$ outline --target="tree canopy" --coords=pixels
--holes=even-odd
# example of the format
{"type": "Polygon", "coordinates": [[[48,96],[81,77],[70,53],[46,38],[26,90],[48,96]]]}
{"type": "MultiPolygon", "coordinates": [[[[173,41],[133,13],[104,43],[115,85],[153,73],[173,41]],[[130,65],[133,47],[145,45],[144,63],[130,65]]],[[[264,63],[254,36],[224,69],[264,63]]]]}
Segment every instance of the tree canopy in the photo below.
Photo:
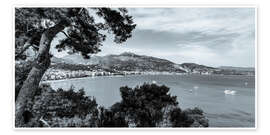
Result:
{"type": "Polygon", "coordinates": [[[24,47],[28,47],[26,44],[33,46],[38,51],[39,44],[41,37],[42,33],[48,29],[55,26],[55,25],[60,24],[65,27],[63,31],[61,31],[67,38],[62,39],[56,47],[58,51],[62,51],[66,49],[70,49],[72,53],[79,53],[85,58],[89,58],[89,54],[96,53],[100,51],[99,47],[102,46],[102,42],[106,39],[106,31],[114,35],[114,40],[116,43],[120,43],[124,42],[131,37],[132,30],[136,27],[131,16],[128,13],[127,9],[123,8],[117,8],[113,9],[109,8],[15,8],[15,38],[16,58],[24,58],[22,54],[24,47]],[[94,15],[102,19],[102,22],[96,22],[94,15]]]}

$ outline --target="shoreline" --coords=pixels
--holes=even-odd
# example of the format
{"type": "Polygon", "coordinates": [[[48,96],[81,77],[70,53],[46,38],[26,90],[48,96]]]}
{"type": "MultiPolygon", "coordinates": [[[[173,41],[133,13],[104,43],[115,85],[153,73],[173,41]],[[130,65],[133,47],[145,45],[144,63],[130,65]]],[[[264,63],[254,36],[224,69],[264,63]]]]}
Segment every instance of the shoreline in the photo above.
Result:
{"type": "Polygon", "coordinates": [[[67,78],[63,79],[49,80],[45,80],[40,82],[43,83],[58,82],[64,81],[71,80],[88,79],[94,79],[100,77],[119,77],[134,76],[138,76],[153,75],[151,76],[158,75],[168,75],[172,76],[170,75],[188,76],[192,75],[203,76],[245,76],[250,77],[254,76],[255,78],[255,75],[228,75],[214,74],[210,75],[198,74],[174,74],[176,73],[168,74],[164,74],[160,73],[162,74],[138,74],[122,75],[109,75],[105,76],[107,75],[103,76],[89,76],[81,77],[67,78]]]}

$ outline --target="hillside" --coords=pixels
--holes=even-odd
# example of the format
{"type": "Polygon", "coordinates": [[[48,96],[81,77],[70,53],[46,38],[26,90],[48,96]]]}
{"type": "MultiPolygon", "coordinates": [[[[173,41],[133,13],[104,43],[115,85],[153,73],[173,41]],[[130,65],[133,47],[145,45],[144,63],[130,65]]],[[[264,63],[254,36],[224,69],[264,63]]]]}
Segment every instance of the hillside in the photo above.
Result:
{"type": "Polygon", "coordinates": [[[55,63],[64,63],[68,64],[68,63],[72,64],[81,65],[98,65],[102,68],[104,69],[108,69],[118,71],[147,71],[168,72],[174,72],[181,73],[186,72],[180,68],[176,66],[176,64],[170,61],[163,59],[147,56],[137,55],[133,53],[123,53],[119,55],[107,55],[102,57],[100,56],[94,56],[89,59],[84,59],[79,55],[70,55],[63,58],[54,58],[52,61],[55,63]]]}
{"type": "Polygon", "coordinates": [[[211,72],[212,74],[212,72],[217,70],[217,68],[209,67],[210,66],[201,65],[193,63],[183,63],[179,65],[184,69],[185,69],[186,72],[197,73],[207,73],[211,72]]]}
{"type": "Polygon", "coordinates": [[[167,60],[153,57],[141,55],[137,55],[133,53],[123,53],[119,55],[108,55],[103,57],[99,64],[100,64],[105,68],[109,68],[122,71],[150,71],[169,72],[176,72],[180,73],[185,72],[185,71],[175,66],[175,63],[172,62],[167,60]]]}
{"type": "Polygon", "coordinates": [[[68,55],[62,58],[53,58],[52,60],[54,68],[69,69],[69,68],[73,70],[83,69],[96,70],[103,71],[120,72],[127,71],[150,72],[163,72],[184,73],[207,74],[213,74],[236,75],[250,75],[254,74],[254,68],[250,68],[230,67],[225,67],[216,68],[198,64],[194,63],[187,63],[177,64],[168,60],[154,57],[150,56],[140,55],[128,52],[117,55],[95,56],[93,56],[89,59],[84,59],[79,55],[68,55]]]}

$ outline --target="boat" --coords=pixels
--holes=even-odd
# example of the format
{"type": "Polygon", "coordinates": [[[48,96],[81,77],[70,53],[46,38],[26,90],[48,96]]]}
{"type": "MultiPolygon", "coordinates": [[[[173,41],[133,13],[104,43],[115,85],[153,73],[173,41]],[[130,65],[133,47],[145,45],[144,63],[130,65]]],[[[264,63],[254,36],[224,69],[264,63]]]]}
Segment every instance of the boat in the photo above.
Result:
{"type": "Polygon", "coordinates": [[[236,93],[236,91],[230,90],[224,90],[224,93],[230,95],[235,95],[236,93]]]}

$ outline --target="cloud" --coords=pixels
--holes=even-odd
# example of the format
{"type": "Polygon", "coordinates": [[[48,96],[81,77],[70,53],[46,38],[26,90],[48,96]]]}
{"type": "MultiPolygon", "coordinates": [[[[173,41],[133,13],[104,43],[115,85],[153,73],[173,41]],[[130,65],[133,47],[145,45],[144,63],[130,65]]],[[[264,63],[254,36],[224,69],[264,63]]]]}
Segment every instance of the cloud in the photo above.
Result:
{"type": "MultiPolygon", "coordinates": [[[[152,55],[159,56],[166,54],[168,58],[176,62],[195,62],[203,64],[207,64],[217,66],[223,65],[246,66],[255,66],[255,8],[150,8],[138,9],[136,8],[129,11],[134,16],[134,20],[138,25],[136,34],[145,33],[141,39],[146,39],[139,42],[142,43],[146,41],[148,48],[152,48],[152,55]],[[153,41],[147,41],[147,38],[155,40],[153,41]]],[[[142,46],[140,43],[138,46],[142,46]]]]}
{"type": "Polygon", "coordinates": [[[130,13],[134,16],[134,20],[138,25],[137,29],[149,29],[159,31],[172,31],[182,33],[182,32],[199,31],[209,32],[209,33],[218,31],[221,29],[225,30],[230,31],[236,30],[241,31],[242,28],[249,26],[254,26],[255,21],[249,21],[250,19],[254,19],[255,13],[255,9],[251,8],[160,8],[162,9],[156,8],[133,8],[135,9],[130,9],[130,13]]]}
{"type": "Polygon", "coordinates": [[[129,13],[133,18],[137,26],[130,39],[126,42],[120,45],[113,42],[111,34],[108,37],[101,48],[102,52],[97,55],[117,54],[128,51],[140,54],[153,56],[168,59],[176,63],[191,62],[208,65],[215,66],[231,65],[232,66],[255,66],[255,8],[128,8],[129,13]]]}

